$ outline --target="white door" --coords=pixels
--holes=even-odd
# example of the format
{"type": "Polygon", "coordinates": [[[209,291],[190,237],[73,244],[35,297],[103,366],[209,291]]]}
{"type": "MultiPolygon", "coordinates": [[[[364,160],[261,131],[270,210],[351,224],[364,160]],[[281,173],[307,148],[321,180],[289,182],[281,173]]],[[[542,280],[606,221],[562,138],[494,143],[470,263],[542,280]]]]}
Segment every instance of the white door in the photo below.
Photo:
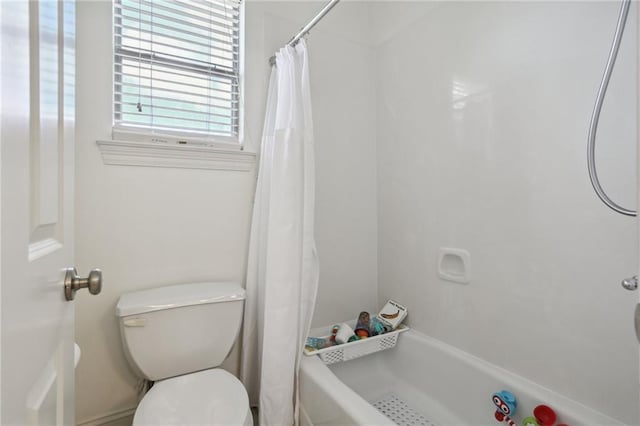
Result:
{"type": "MultiPolygon", "coordinates": [[[[636,80],[637,84],[636,91],[636,103],[637,107],[636,126],[636,149],[637,159],[636,166],[639,170],[636,174],[637,181],[636,182],[636,212],[640,211],[640,67],[636,71],[636,80]]],[[[638,249],[638,260],[636,272],[637,275],[630,277],[622,282],[623,287],[627,288],[626,281],[631,280],[631,288],[637,288],[638,282],[638,277],[640,277],[640,214],[636,214],[636,222],[638,226],[637,243],[639,244],[638,249]]],[[[633,317],[635,332],[639,344],[640,342],[640,291],[637,291],[638,304],[636,306],[633,317]]],[[[636,31],[636,41],[637,45],[636,49],[637,61],[640,65],[640,31],[636,31]]],[[[640,397],[635,411],[638,415],[638,424],[640,424],[640,397]]],[[[637,22],[640,22],[640,7],[636,7],[636,16],[637,22]]],[[[639,371],[640,373],[640,355],[638,358],[639,371]]],[[[640,375],[638,382],[640,388],[640,375]]]]}
{"type": "Polygon", "coordinates": [[[73,183],[75,99],[75,5],[72,1],[58,2],[54,0],[20,1],[0,1],[1,40],[0,63],[0,104],[1,110],[0,133],[0,158],[1,180],[0,194],[1,276],[1,390],[0,421],[1,425],[58,424],[74,424],[74,334],[74,303],[65,300],[62,286],[65,268],[73,265],[73,183]]]}
{"type": "MultiPolygon", "coordinates": [[[[636,102],[638,107],[636,120],[637,120],[636,132],[637,154],[637,162],[636,164],[638,168],[637,177],[637,182],[636,191],[637,195],[636,210],[640,210],[640,68],[636,70],[637,76],[637,92],[636,94],[637,98],[636,102]]],[[[640,291],[638,291],[638,302],[634,314],[634,324],[636,332],[636,336],[639,343],[640,343],[640,291]]],[[[637,63],[640,63],[640,31],[636,31],[636,36],[637,48],[636,46],[637,63]]],[[[638,242],[640,245],[640,215],[636,215],[638,227],[638,242]]],[[[639,255],[636,279],[640,276],[640,246],[638,251],[639,255]]],[[[640,22],[640,7],[636,7],[636,16],[637,22],[640,22]]],[[[638,419],[638,424],[640,424],[640,400],[639,398],[637,407],[638,419]]],[[[639,372],[640,370],[640,356],[639,358],[639,372]]],[[[639,387],[640,385],[640,376],[639,378],[639,387]]]]}

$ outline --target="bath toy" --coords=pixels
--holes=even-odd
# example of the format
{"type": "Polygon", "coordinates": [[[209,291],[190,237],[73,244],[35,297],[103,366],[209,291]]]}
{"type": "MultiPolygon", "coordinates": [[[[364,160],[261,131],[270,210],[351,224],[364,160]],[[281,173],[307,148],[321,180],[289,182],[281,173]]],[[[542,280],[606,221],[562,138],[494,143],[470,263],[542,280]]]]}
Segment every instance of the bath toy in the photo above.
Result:
{"type": "Polygon", "coordinates": [[[370,336],[374,336],[386,333],[386,332],[390,331],[390,327],[389,329],[385,328],[385,325],[376,317],[372,318],[371,317],[370,326],[370,336]]]}
{"type": "Polygon", "coordinates": [[[343,344],[348,342],[350,338],[351,337],[355,335],[355,334],[352,328],[346,323],[341,323],[335,339],[337,344],[343,344]]]}
{"type": "Polygon", "coordinates": [[[364,311],[359,314],[355,330],[356,335],[362,338],[370,337],[370,313],[364,311]]]}
{"type": "Polygon", "coordinates": [[[494,393],[492,399],[494,404],[496,405],[497,409],[494,415],[497,420],[501,422],[506,422],[510,426],[516,426],[515,422],[511,419],[510,415],[514,415],[517,407],[517,402],[515,396],[511,392],[504,390],[494,393]]]}
{"type": "Polygon", "coordinates": [[[321,337],[307,337],[305,348],[309,351],[317,350],[333,346],[337,343],[329,338],[321,337]]]}
{"type": "Polygon", "coordinates": [[[528,417],[526,417],[523,421],[523,426],[539,426],[539,425],[535,418],[530,416],[528,417]]]}
{"type": "Polygon", "coordinates": [[[539,425],[544,426],[553,426],[557,418],[556,414],[553,409],[545,405],[540,405],[534,408],[534,416],[539,425]]]}
{"type": "Polygon", "coordinates": [[[496,411],[495,414],[496,421],[497,420],[501,422],[505,422],[510,426],[517,426],[516,424],[509,416],[502,413],[498,411],[496,411]]]}
{"type": "Polygon", "coordinates": [[[336,343],[336,336],[339,330],[340,326],[341,325],[333,325],[332,330],[330,337],[329,337],[332,342],[336,343]]]}
{"type": "Polygon", "coordinates": [[[356,335],[362,339],[368,338],[369,337],[369,333],[367,330],[361,329],[356,331],[356,335]]]}

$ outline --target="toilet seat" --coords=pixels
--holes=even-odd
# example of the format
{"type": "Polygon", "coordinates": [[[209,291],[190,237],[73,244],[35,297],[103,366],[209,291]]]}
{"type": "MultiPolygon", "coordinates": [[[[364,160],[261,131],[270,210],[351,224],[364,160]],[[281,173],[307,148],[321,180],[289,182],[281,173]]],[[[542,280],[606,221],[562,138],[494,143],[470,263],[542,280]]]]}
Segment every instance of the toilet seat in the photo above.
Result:
{"type": "Polygon", "coordinates": [[[184,425],[237,425],[252,426],[252,420],[247,393],[243,385],[235,376],[220,368],[216,368],[158,381],[154,385],[144,397],[136,410],[133,422],[133,426],[184,425]]]}

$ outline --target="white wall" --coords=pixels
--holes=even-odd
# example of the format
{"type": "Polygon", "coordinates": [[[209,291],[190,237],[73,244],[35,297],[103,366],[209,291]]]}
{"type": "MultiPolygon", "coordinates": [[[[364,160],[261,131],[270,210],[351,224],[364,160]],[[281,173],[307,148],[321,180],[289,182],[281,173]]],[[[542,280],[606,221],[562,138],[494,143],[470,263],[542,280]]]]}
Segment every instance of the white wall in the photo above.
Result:
{"type": "MultiPolygon", "coordinates": [[[[77,421],[81,423],[126,411],[136,405],[135,378],[124,360],[114,309],[118,298],[123,292],[179,282],[224,279],[243,281],[254,183],[253,173],[114,166],[103,165],[95,140],[111,138],[111,2],[84,1],[78,3],[78,95],[77,138],[76,265],[81,275],[93,267],[102,267],[105,280],[102,295],[77,294],[76,338],[84,354],[77,371],[77,421]]],[[[309,42],[317,152],[317,241],[322,268],[315,324],[327,324],[355,317],[361,309],[377,310],[376,184],[374,102],[373,50],[366,45],[369,17],[360,6],[347,4],[322,23],[309,42]]],[[[246,7],[246,137],[248,146],[259,145],[269,71],[268,57],[318,11],[323,3],[249,2],[246,7]]],[[[226,367],[234,372],[237,353],[233,354],[226,367]]]]}
{"type": "MultiPolygon", "coordinates": [[[[614,214],[598,202],[589,184],[586,166],[586,137],[590,113],[615,26],[619,3],[573,2],[450,2],[438,5],[394,2],[374,6],[372,19],[377,32],[378,140],[379,300],[392,297],[408,305],[410,326],[519,374],[629,424],[638,424],[638,347],[633,333],[632,314],[637,295],[622,290],[619,280],[636,272],[637,246],[636,220],[614,214]],[[471,252],[472,283],[464,285],[443,281],[437,277],[436,260],[438,247],[457,247],[471,252]]],[[[614,199],[630,207],[635,207],[636,54],[635,17],[633,10],[605,107],[599,133],[598,164],[603,183],[614,199]]]]}
{"type": "MultiPolygon", "coordinates": [[[[76,165],[76,265],[82,275],[92,267],[101,267],[104,272],[103,292],[97,297],[79,293],[76,303],[76,339],[82,350],[82,358],[77,371],[77,421],[81,422],[136,406],[135,386],[136,381],[124,358],[114,308],[120,293],[161,285],[207,280],[235,280],[243,282],[250,216],[255,178],[254,173],[168,168],[113,166],[104,165],[96,145],[96,139],[111,139],[111,63],[111,2],[78,2],[78,53],[76,165]]],[[[236,362],[236,354],[227,363],[229,369],[234,370],[236,362]]]]}

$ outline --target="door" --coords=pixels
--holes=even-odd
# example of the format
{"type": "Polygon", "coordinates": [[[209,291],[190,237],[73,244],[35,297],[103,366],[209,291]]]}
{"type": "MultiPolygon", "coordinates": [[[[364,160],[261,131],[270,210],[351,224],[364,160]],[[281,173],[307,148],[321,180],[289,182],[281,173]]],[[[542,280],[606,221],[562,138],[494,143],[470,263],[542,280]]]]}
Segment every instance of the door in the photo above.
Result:
{"type": "MultiPolygon", "coordinates": [[[[640,66],[636,71],[637,75],[636,100],[637,107],[636,118],[637,122],[636,129],[636,143],[637,165],[638,169],[637,176],[636,192],[637,196],[636,206],[636,210],[640,212],[640,66]]],[[[638,301],[634,314],[634,323],[637,339],[640,344],[640,290],[637,295],[638,301]]],[[[637,63],[640,64],[640,29],[636,33],[636,38],[637,48],[636,46],[637,63]]],[[[636,222],[638,225],[638,242],[640,245],[640,215],[636,215],[636,222]]],[[[640,397],[638,399],[637,411],[638,415],[638,424],[640,424],[640,397]]],[[[640,7],[636,7],[636,18],[638,23],[640,23],[640,7]]],[[[640,259],[639,257],[636,279],[637,284],[637,277],[640,276],[640,259]]],[[[638,369],[640,375],[640,355],[638,359],[639,371],[638,369]]],[[[640,395],[640,376],[639,379],[639,390],[638,394],[640,395]]],[[[638,252],[640,257],[640,246],[638,252]]]]}
{"type": "Polygon", "coordinates": [[[75,95],[75,5],[72,1],[58,2],[54,0],[22,1],[0,1],[1,40],[0,63],[0,104],[1,112],[0,131],[1,207],[0,211],[1,331],[1,388],[0,423],[4,425],[74,424],[74,335],[74,308],[72,302],[65,301],[62,283],[66,267],[72,266],[73,256],[73,183],[75,95]]]}

